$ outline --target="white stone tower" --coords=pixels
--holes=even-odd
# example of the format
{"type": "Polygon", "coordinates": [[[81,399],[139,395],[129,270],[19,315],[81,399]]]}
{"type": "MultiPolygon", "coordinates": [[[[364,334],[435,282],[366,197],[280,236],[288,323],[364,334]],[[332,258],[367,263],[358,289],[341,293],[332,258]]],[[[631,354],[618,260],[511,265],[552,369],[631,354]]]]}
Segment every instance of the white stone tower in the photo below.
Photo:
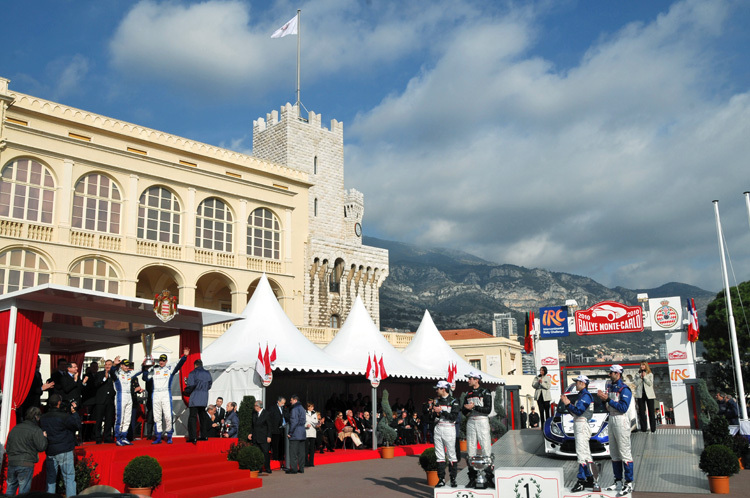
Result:
{"type": "Polygon", "coordinates": [[[309,233],[307,249],[307,266],[304,296],[306,325],[316,327],[340,327],[354,302],[359,294],[375,322],[379,327],[379,289],[388,274],[388,251],[363,245],[361,239],[364,210],[364,194],[354,189],[344,190],[343,124],[333,119],[329,130],[321,126],[321,115],[309,112],[307,119],[299,117],[297,106],[287,104],[278,112],[274,111],[253,122],[253,156],[306,172],[312,185],[309,191],[309,233]]]}

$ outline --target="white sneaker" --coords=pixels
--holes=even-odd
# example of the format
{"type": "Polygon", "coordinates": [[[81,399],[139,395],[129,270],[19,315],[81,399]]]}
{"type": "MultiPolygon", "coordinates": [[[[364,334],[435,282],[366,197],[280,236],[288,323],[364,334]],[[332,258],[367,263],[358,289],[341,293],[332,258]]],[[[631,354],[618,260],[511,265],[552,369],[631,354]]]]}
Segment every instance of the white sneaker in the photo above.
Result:
{"type": "Polygon", "coordinates": [[[633,492],[633,484],[632,482],[628,482],[626,481],[623,485],[621,492],[621,494],[629,494],[633,492]]]}
{"type": "Polygon", "coordinates": [[[604,489],[608,491],[616,491],[620,485],[621,483],[621,481],[617,480],[615,480],[613,484],[605,488],[604,489]]]}

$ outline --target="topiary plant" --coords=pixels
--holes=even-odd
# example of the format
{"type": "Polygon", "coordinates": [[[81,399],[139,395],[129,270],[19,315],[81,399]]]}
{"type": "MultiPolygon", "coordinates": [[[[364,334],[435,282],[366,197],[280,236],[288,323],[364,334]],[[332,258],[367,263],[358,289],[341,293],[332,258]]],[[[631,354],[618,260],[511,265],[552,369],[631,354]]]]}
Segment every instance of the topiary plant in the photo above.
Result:
{"type": "Polygon", "coordinates": [[[238,461],[239,451],[246,446],[250,446],[252,443],[245,441],[232,442],[229,447],[225,452],[227,455],[227,461],[238,461]]]}
{"type": "Polygon", "coordinates": [[[241,448],[238,453],[238,461],[240,469],[248,469],[252,471],[258,471],[263,467],[265,460],[263,453],[258,447],[250,445],[241,448]]]}
{"type": "Polygon", "coordinates": [[[704,379],[699,379],[697,386],[698,396],[701,409],[699,417],[701,428],[706,427],[717,414],[719,409],[717,401],[711,395],[704,379]]]}
{"type": "Polygon", "coordinates": [[[238,430],[238,442],[246,442],[248,435],[252,433],[253,426],[252,417],[254,410],[256,400],[254,396],[248,395],[243,397],[238,410],[239,425],[238,430]]]}
{"type": "Polygon", "coordinates": [[[732,445],[731,437],[729,433],[729,427],[727,419],[722,416],[715,416],[703,428],[703,432],[704,446],[707,447],[713,445],[723,445],[729,447],[732,445]]]}
{"type": "Polygon", "coordinates": [[[423,451],[419,457],[419,463],[424,471],[437,471],[437,460],[435,451],[435,447],[429,447],[423,451]]]}
{"type": "Polygon", "coordinates": [[[489,418],[492,440],[495,441],[504,435],[507,431],[507,416],[503,401],[504,390],[502,386],[498,386],[495,391],[494,406],[495,416],[489,418]]]}
{"type": "Polygon", "coordinates": [[[388,391],[384,389],[381,401],[382,416],[377,426],[379,434],[382,434],[382,438],[384,446],[392,446],[398,437],[396,430],[389,426],[393,416],[392,408],[391,409],[388,397],[388,391]]]}
{"type": "Polygon", "coordinates": [[[738,459],[734,453],[729,447],[718,444],[706,447],[703,451],[700,456],[699,468],[709,476],[730,476],[738,473],[740,469],[738,459]]]}
{"type": "Polygon", "coordinates": [[[123,482],[130,488],[154,488],[161,484],[162,478],[162,467],[156,459],[148,455],[144,455],[133,458],[126,466],[123,475],[123,482]]]}
{"type": "Polygon", "coordinates": [[[731,444],[730,448],[734,452],[738,459],[743,459],[747,456],[750,449],[750,443],[744,435],[737,433],[731,439],[731,444]]]}

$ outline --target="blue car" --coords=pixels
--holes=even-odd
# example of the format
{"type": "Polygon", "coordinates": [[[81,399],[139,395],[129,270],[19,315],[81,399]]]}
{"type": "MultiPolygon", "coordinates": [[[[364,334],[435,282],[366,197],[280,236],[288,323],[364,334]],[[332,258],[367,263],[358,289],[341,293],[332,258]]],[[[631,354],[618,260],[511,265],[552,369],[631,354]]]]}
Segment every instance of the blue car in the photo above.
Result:
{"type": "MultiPolygon", "coordinates": [[[[567,457],[576,458],[573,415],[568,412],[565,405],[560,403],[552,417],[545,420],[543,432],[545,444],[545,453],[567,457]]],[[[600,390],[605,390],[605,380],[591,380],[588,389],[594,400],[594,412],[589,422],[591,429],[590,449],[593,457],[606,457],[610,455],[609,450],[608,425],[609,414],[604,402],[595,394],[600,390]]],[[[565,390],[565,394],[570,400],[574,405],[579,394],[573,383],[565,390]]],[[[628,412],[631,422],[631,428],[636,428],[636,420],[635,403],[631,402],[628,412]]]]}

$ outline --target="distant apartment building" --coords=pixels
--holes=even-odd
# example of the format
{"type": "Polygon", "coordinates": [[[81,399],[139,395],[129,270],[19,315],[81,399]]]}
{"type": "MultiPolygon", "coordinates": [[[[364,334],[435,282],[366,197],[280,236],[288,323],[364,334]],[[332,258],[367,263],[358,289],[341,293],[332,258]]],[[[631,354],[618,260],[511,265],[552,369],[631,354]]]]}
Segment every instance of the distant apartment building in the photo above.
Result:
{"type": "Polygon", "coordinates": [[[517,335],[517,320],[509,313],[494,313],[492,325],[493,327],[493,335],[497,337],[501,337],[509,339],[517,335]]]}

